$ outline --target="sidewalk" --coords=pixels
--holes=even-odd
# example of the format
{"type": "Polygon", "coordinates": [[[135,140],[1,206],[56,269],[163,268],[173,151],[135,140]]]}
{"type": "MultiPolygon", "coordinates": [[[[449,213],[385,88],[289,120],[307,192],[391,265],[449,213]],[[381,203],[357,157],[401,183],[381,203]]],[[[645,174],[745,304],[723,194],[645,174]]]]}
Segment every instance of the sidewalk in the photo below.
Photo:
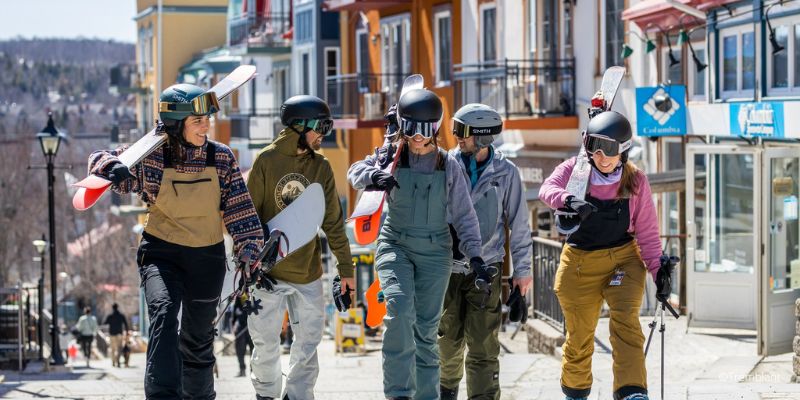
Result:
{"type": "MultiPolygon", "coordinates": [[[[667,321],[666,340],[666,398],[671,400],[758,399],[800,399],[800,384],[789,383],[791,375],[791,353],[763,360],[755,355],[755,337],[748,331],[709,331],[693,330],[687,333],[683,319],[667,321]]],[[[112,368],[109,360],[94,361],[91,369],[82,368],[80,359],[72,373],[22,375],[4,372],[5,380],[0,386],[0,397],[12,399],[40,398],[81,399],[143,399],[142,385],[144,354],[134,354],[131,361],[132,368],[112,368]]],[[[316,386],[317,400],[349,399],[360,400],[383,399],[380,351],[373,351],[364,356],[351,355],[335,356],[333,341],[325,340],[320,347],[320,375],[316,386]]],[[[509,340],[511,332],[502,333],[502,341],[511,353],[502,352],[501,375],[502,399],[528,399],[557,400],[563,398],[559,387],[560,359],[545,355],[525,353],[527,347],[524,333],[519,333],[514,341],[509,340]]],[[[608,320],[602,319],[596,333],[599,340],[596,348],[593,370],[595,385],[590,399],[612,399],[611,355],[608,351],[608,320]]],[[[235,356],[226,356],[218,358],[219,376],[215,384],[219,399],[253,399],[254,392],[248,378],[235,378],[238,368],[235,356]]],[[[647,363],[651,398],[660,399],[660,336],[656,330],[647,363]]],[[[652,318],[642,318],[645,335],[650,332],[647,324],[652,318]]],[[[285,371],[288,366],[288,355],[283,355],[282,361],[285,371]]],[[[466,391],[462,382],[461,398],[466,398],[466,391]]]]}

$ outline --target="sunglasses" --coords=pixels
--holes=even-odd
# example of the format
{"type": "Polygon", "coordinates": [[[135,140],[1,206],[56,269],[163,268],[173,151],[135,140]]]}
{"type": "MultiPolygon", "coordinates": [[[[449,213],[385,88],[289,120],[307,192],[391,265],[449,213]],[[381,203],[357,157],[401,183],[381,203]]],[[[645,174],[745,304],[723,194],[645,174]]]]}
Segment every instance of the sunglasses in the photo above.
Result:
{"type": "Polygon", "coordinates": [[[331,134],[333,130],[333,125],[334,121],[330,119],[311,119],[307,120],[299,120],[295,122],[295,126],[301,131],[306,131],[306,129],[312,130],[318,134],[323,136],[327,136],[331,134]]]}
{"type": "Polygon", "coordinates": [[[194,98],[188,103],[176,103],[163,101],[159,102],[159,112],[168,112],[173,111],[190,113],[199,116],[214,114],[220,110],[220,108],[216,94],[213,92],[206,92],[194,98]]]}
{"type": "Polygon", "coordinates": [[[419,122],[402,119],[400,130],[405,137],[410,138],[420,134],[422,137],[427,139],[432,138],[434,134],[438,131],[439,126],[439,122],[419,122]]]}
{"type": "Polygon", "coordinates": [[[453,133],[456,137],[464,139],[473,136],[481,136],[496,135],[502,133],[502,125],[495,126],[491,127],[475,127],[464,124],[457,120],[453,120],[453,133]]]}
{"type": "Polygon", "coordinates": [[[591,154],[596,154],[598,151],[607,157],[612,157],[617,156],[630,148],[632,144],[630,140],[622,143],[620,143],[610,138],[602,136],[588,135],[586,141],[586,150],[591,154]]]}

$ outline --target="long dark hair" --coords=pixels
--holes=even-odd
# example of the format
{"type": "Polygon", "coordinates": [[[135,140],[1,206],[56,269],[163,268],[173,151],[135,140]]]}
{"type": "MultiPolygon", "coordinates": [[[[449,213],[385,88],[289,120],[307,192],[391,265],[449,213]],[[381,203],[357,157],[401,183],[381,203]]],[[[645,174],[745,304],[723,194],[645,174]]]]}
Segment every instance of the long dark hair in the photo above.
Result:
{"type": "Polygon", "coordinates": [[[640,172],[638,168],[630,161],[626,161],[622,167],[622,175],[620,179],[620,184],[617,195],[618,198],[626,198],[638,194],[637,176],[640,172]]]}
{"type": "Polygon", "coordinates": [[[164,156],[169,158],[173,165],[182,165],[185,161],[185,153],[183,150],[185,139],[183,139],[183,132],[185,124],[185,120],[176,120],[166,119],[160,123],[161,128],[167,135],[168,141],[164,156]]]}

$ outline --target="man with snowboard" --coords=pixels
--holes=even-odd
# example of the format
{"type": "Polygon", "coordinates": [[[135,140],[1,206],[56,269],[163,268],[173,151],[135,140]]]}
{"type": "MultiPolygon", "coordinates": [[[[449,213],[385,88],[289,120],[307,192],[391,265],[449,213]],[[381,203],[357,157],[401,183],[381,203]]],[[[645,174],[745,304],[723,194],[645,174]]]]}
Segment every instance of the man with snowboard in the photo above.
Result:
{"type": "MultiPolygon", "coordinates": [[[[324,309],[320,241],[313,240],[279,262],[269,274],[272,284],[252,291],[254,301],[260,300],[264,310],[248,316],[248,324],[254,345],[251,364],[251,379],[257,393],[257,400],[280,398],[282,387],[282,374],[280,362],[280,335],[283,311],[288,307],[289,317],[294,335],[287,378],[286,397],[293,400],[309,400],[314,398],[313,390],[319,371],[317,347],[321,341],[324,322],[324,309]]],[[[261,222],[267,222],[292,202],[312,183],[320,183],[324,188],[325,204],[318,205],[325,208],[325,216],[321,226],[338,261],[337,267],[341,281],[341,288],[333,292],[338,307],[343,310],[349,307],[349,289],[355,289],[353,276],[354,272],[348,239],[345,233],[344,216],[336,190],[332,169],[327,159],[318,153],[323,138],[332,132],[332,121],[328,104],[314,96],[302,95],[290,98],[281,106],[281,121],[286,127],[275,141],[261,152],[255,162],[247,184],[261,222]]]]}
{"type": "MultiPolygon", "coordinates": [[[[528,291],[532,281],[531,268],[532,244],[527,205],[524,196],[524,189],[517,167],[491,144],[504,127],[501,117],[492,107],[481,104],[467,104],[457,111],[453,118],[453,133],[457,139],[458,147],[449,152],[458,161],[470,189],[470,195],[479,223],[482,242],[482,259],[500,272],[505,254],[506,229],[510,229],[509,246],[514,267],[512,285],[518,288],[512,298],[517,301],[511,306],[524,313],[527,307],[522,296],[528,291]]],[[[478,290],[474,284],[476,273],[458,249],[458,238],[454,237],[454,261],[444,304],[444,310],[439,326],[439,346],[441,370],[441,400],[457,399],[458,386],[466,366],[468,399],[500,399],[498,354],[501,348],[498,338],[501,321],[501,273],[494,274],[490,295],[478,290]],[[465,364],[464,355],[466,346],[467,351],[465,364]]]]}

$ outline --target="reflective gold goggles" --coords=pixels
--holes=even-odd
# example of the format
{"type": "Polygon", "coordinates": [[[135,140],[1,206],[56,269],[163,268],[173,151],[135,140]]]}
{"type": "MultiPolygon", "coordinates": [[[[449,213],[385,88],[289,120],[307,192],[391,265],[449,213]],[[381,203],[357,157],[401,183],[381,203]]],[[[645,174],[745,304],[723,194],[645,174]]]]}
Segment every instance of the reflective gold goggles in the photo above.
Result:
{"type": "Polygon", "coordinates": [[[212,114],[218,112],[220,108],[216,94],[213,92],[206,92],[194,98],[188,103],[179,103],[163,101],[159,102],[159,112],[179,112],[190,113],[199,116],[212,114]]]}

